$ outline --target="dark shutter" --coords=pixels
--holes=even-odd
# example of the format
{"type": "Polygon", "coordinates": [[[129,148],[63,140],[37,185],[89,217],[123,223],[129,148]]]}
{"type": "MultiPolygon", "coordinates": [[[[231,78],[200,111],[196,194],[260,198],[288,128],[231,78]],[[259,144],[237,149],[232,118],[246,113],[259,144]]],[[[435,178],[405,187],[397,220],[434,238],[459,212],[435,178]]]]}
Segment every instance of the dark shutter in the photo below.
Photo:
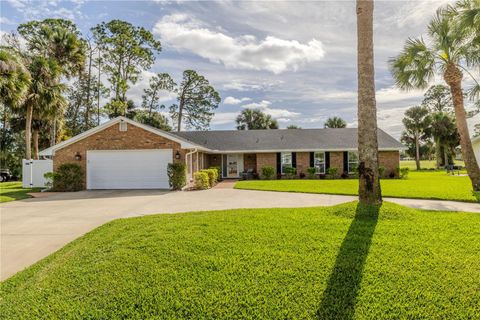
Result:
{"type": "Polygon", "coordinates": [[[343,172],[349,173],[348,172],[348,153],[346,150],[343,154],[343,172]]]}
{"type": "Polygon", "coordinates": [[[277,153],[277,164],[276,166],[277,174],[280,174],[281,172],[281,153],[277,153]]]}
{"type": "Polygon", "coordinates": [[[295,168],[296,168],[297,163],[296,162],[296,152],[292,152],[292,167],[295,168]]]}
{"type": "Polygon", "coordinates": [[[314,167],[314,152],[310,152],[310,167],[314,167]]]}
{"type": "Polygon", "coordinates": [[[325,152],[325,168],[327,171],[330,167],[330,152],[325,152]]]}

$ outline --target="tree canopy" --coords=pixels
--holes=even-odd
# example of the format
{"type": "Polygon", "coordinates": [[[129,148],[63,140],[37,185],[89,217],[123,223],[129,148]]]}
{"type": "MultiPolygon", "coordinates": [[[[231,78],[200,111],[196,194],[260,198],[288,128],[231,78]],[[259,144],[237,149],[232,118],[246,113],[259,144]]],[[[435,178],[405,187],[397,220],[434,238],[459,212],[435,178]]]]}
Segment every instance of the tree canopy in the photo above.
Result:
{"type": "Polygon", "coordinates": [[[258,109],[245,109],[236,117],[237,130],[250,130],[271,129],[278,129],[278,122],[269,115],[265,113],[258,109]]]}

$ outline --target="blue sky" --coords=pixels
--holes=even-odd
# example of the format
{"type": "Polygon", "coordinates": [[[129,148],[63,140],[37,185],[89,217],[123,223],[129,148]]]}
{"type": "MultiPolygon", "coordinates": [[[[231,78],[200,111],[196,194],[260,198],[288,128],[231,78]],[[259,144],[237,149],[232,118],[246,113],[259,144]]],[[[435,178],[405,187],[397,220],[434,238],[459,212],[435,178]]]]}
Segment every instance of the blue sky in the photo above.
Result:
{"type": "MultiPolygon", "coordinates": [[[[128,96],[139,104],[143,88],[147,85],[149,76],[157,72],[168,72],[178,82],[184,69],[193,69],[205,76],[220,93],[223,100],[212,123],[212,129],[233,129],[235,116],[243,109],[249,107],[259,108],[278,119],[282,128],[292,123],[305,128],[320,127],[329,116],[341,116],[352,126],[356,126],[356,19],[354,1],[178,1],[57,1],[8,0],[1,2],[0,22],[2,33],[14,30],[18,24],[29,20],[56,17],[68,18],[75,22],[85,36],[91,27],[103,21],[122,19],[151,30],[164,47],[151,70],[143,73],[140,81],[128,91],[128,96]]],[[[398,53],[407,38],[421,36],[429,19],[438,7],[450,1],[447,0],[419,0],[415,1],[376,1],[374,27],[376,82],[379,126],[398,138],[402,129],[401,119],[406,108],[421,102],[423,91],[403,92],[394,87],[386,61],[398,53]]],[[[161,101],[167,105],[174,101],[166,92],[161,101]]]]}

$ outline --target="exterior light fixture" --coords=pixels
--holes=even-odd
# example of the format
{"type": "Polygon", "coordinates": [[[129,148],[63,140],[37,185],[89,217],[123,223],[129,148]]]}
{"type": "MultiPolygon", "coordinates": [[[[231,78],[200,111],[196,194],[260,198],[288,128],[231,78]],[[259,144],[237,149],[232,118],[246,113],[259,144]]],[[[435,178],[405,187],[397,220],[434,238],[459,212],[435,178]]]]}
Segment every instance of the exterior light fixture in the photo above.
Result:
{"type": "Polygon", "coordinates": [[[175,154],[175,159],[180,159],[181,157],[180,152],[177,150],[175,154]]]}
{"type": "Polygon", "coordinates": [[[75,160],[80,161],[82,157],[79,152],[76,152],[75,156],[75,160]]]}

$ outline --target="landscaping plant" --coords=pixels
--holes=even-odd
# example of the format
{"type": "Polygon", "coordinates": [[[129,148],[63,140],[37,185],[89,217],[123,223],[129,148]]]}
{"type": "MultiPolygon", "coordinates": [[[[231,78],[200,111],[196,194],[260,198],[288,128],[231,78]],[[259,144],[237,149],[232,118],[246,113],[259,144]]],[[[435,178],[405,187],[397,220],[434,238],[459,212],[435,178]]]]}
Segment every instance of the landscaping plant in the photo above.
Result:
{"type": "Polygon", "coordinates": [[[261,169],[261,178],[264,180],[269,180],[273,179],[273,178],[275,174],[275,169],[271,166],[263,166],[261,169]]]}
{"type": "Polygon", "coordinates": [[[200,171],[195,173],[194,174],[194,184],[196,189],[202,190],[209,189],[211,186],[209,181],[209,177],[207,173],[202,171],[200,171]]]}
{"type": "Polygon", "coordinates": [[[337,177],[338,169],[334,167],[330,167],[332,168],[328,168],[326,172],[329,178],[334,179],[338,178],[337,177]]]}
{"type": "Polygon", "coordinates": [[[200,172],[203,172],[207,174],[209,179],[209,183],[210,187],[212,187],[217,183],[217,179],[218,175],[216,170],[214,169],[202,169],[204,170],[200,170],[200,172]]]}
{"type": "Polygon", "coordinates": [[[186,184],[186,167],[184,163],[169,163],[167,169],[167,173],[169,180],[169,185],[172,190],[181,190],[186,184]]]}
{"type": "Polygon", "coordinates": [[[316,168],[314,167],[309,167],[308,169],[307,167],[308,179],[315,179],[316,177],[316,168]]]}
{"type": "Polygon", "coordinates": [[[71,163],[66,163],[61,165],[60,165],[56,172],[52,173],[47,173],[45,176],[52,180],[51,183],[51,191],[64,192],[78,191],[83,189],[83,171],[79,164],[71,163]]]}
{"type": "Polygon", "coordinates": [[[296,168],[292,167],[285,167],[284,169],[285,179],[292,179],[296,177],[296,168]]]}

